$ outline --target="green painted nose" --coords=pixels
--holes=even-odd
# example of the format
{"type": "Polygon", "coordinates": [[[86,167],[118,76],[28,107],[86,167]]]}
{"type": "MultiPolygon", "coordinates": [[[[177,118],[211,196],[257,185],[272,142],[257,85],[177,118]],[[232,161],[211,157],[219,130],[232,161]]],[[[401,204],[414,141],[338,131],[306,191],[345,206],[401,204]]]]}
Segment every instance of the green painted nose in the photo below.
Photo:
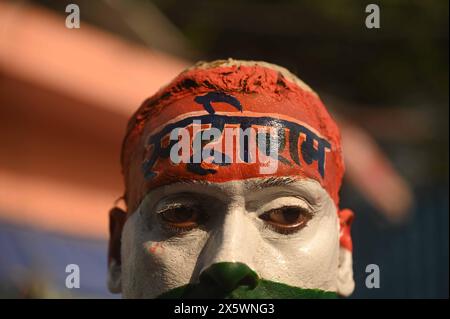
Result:
{"type": "Polygon", "coordinates": [[[253,270],[243,263],[235,262],[220,262],[212,265],[203,271],[200,276],[200,282],[203,283],[215,286],[227,293],[232,291],[241,286],[247,286],[251,289],[256,288],[258,281],[258,276],[253,270]]]}

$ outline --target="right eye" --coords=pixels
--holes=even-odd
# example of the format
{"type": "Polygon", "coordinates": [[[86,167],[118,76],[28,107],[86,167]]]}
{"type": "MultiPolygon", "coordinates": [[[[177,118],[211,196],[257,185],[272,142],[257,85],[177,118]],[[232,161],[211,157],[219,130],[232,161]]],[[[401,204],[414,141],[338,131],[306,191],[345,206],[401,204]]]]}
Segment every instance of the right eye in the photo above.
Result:
{"type": "Polygon", "coordinates": [[[276,231],[283,234],[290,234],[298,231],[305,227],[308,222],[312,217],[312,214],[303,208],[295,206],[288,206],[271,210],[261,215],[260,218],[265,221],[268,225],[276,231]]]}
{"type": "Polygon", "coordinates": [[[205,217],[197,207],[179,206],[181,207],[170,208],[159,213],[159,215],[164,225],[171,230],[177,232],[185,232],[191,230],[200,226],[204,221],[205,217]]]}

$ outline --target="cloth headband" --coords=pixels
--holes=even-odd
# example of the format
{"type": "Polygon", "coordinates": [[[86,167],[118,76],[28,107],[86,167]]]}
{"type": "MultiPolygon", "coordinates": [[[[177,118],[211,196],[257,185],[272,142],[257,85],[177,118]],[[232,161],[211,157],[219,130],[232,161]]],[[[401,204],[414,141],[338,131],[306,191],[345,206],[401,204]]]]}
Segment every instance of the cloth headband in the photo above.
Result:
{"type": "Polygon", "coordinates": [[[134,169],[133,184],[138,174],[143,176],[141,183],[145,190],[171,183],[178,179],[194,179],[215,182],[222,182],[259,177],[283,177],[312,178],[321,184],[338,206],[338,193],[344,171],[339,130],[317,94],[286,70],[266,63],[255,62],[246,64],[234,64],[220,63],[196,66],[183,72],[168,85],[144,103],[130,120],[122,151],[122,166],[128,192],[131,167],[134,163],[132,159],[137,157],[140,169],[134,169]],[[171,140],[170,135],[180,128],[190,133],[186,138],[191,146],[190,154],[185,153],[173,161],[174,147],[181,151],[179,143],[184,134],[178,134],[178,140],[171,140]],[[207,149],[211,150],[209,161],[203,156],[207,149]],[[269,164],[275,164],[276,170],[269,168],[269,164]]]}
{"type": "MultiPolygon", "coordinates": [[[[129,210],[134,211],[150,189],[182,180],[198,180],[210,182],[222,182],[255,178],[287,177],[292,178],[310,178],[318,181],[328,193],[338,208],[339,192],[344,172],[344,168],[339,129],[316,93],[284,68],[263,62],[222,60],[209,63],[200,63],[180,74],[168,85],[145,101],[129,121],[126,135],[123,142],[121,159],[126,188],[125,199],[129,210]]],[[[338,211],[341,228],[341,246],[352,250],[350,227],[353,216],[351,210],[338,211]]]]}

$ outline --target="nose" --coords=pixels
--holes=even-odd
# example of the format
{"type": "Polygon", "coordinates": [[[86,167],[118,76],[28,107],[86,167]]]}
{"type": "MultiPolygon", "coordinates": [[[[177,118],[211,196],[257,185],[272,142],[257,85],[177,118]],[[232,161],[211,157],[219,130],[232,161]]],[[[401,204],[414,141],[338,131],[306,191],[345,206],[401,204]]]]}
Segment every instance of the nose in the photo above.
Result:
{"type": "Polygon", "coordinates": [[[248,286],[251,290],[255,288],[258,282],[258,276],[253,270],[243,263],[237,262],[220,262],[212,265],[203,271],[200,275],[200,283],[210,285],[216,287],[225,293],[231,292],[240,286],[248,286]]]}
{"type": "Polygon", "coordinates": [[[225,262],[237,262],[253,266],[253,257],[258,244],[258,231],[251,221],[246,216],[246,211],[240,205],[236,205],[228,210],[220,224],[216,226],[206,244],[201,257],[201,262],[200,273],[213,264],[225,262]]]}

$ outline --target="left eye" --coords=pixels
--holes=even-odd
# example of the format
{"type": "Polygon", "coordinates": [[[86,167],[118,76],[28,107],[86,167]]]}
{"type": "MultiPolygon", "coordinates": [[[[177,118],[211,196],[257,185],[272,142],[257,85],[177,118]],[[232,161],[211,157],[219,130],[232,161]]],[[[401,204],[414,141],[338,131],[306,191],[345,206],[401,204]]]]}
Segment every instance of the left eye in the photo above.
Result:
{"type": "Polygon", "coordinates": [[[195,207],[187,207],[183,206],[181,207],[171,208],[164,211],[159,214],[164,225],[171,230],[178,232],[188,231],[193,229],[199,226],[203,221],[203,217],[200,210],[195,207]]]}
{"type": "Polygon", "coordinates": [[[301,229],[306,226],[307,222],[312,218],[312,214],[310,212],[303,208],[295,206],[289,206],[270,210],[259,216],[259,218],[263,220],[272,228],[276,231],[280,233],[287,234],[293,233],[301,229]]]}

